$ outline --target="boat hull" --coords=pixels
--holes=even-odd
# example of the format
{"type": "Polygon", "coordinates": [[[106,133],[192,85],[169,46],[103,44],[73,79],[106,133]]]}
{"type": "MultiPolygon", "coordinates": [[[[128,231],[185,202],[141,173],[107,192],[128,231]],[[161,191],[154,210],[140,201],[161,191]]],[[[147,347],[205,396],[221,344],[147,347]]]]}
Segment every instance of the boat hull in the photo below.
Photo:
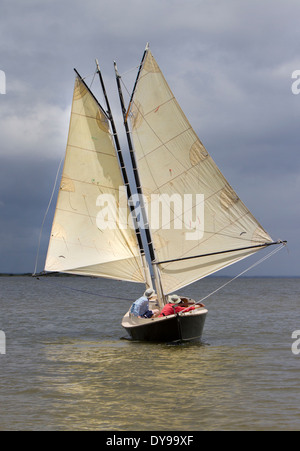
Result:
{"type": "Polygon", "coordinates": [[[206,318],[208,311],[203,308],[177,315],[172,315],[160,318],[150,319],[146,319],[133,317],[128,313],[123,317],[122,325],[129,335],[131,339],[138,341],[165,342],[183,342],[197,340],[201,339],[206,318]]]}

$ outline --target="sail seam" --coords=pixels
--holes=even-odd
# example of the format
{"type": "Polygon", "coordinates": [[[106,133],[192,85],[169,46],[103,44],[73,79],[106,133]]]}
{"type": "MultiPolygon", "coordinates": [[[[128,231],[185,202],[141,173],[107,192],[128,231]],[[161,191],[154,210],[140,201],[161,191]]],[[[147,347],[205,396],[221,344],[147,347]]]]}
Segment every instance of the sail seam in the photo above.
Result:
{"type": "MultiPolygon", "coordinates": [[[[137,260],[139,256],[132,251],[130,251],[131,255],[130,256],[126,255],[120,258],[120,256],[116,257],[113,260],[111,257],[112,254],[110,252],[110,258],[109,260],[105,260],[97,263],[94,265],[101,265],[107,263],[115,262],[120,261],[133,259],[131,260],[137,260]]],[[[94,245],[90,245],[80,242],[70,241],[69,239],[68,244],[69,246],[90,249],[96,249],[97,253],[103,257],[103,252],[101,253],[97,247],[95,242],[94,241],[94,245]]],[[[51,239],[60,241],[60,238],[57,238],[53,235],[51,239]]],[[[86,265],[89,266],[95,266],[93,265],[86,265]]],[[[99,231],[101,232],[100,228],[99,231]]]]}
{"type": "MultiPolygon", "coordinates": [[[[222,229],[221,229],[217,232],[213,232],[215,233],[204,231],[204,233],[212,233],[209,237],[202,241],[201,244],[203,244],[208,241],[214,236],[222,234],[220,233],[228,227],[229,226],[227,225],[222,229]]],[[[197,248],[199,246],[199,242],[197,242],[197,243],[194,247],[190,248],[187,252],[180,257],[180,259],[176,259],[175,261],[177,261],[181,259],[184,260],[190,259],[195,257],[185,257],[186,254],[191,252],[192,250],[197,248]]],[[[252,214],[248,211],[243,215],[238,218],[233,222],[230,225],[237,222],[243,218],[250,214],[252,217],[252,214]]],[[[157,263],[160,264],[166,264],[165,269],[171,264],[171,261],[164,261],[162,262],[157,263]]],[[[242,240],[244,240],[243,238],[239,237],[234,237],[235,238],[242,240]]],[[[233,238],[231,235],[225,235],[225,236],[233,238]]],[[[245,241],[249,241],[247,240],[245,238],[245,241]]],[[[227,251],[225,252],[229,252],[231,251],[227,251]]]]}
{"type": "MultiPolygon", "coordinates": [[[[138,160],[140,161],[147,157],[153,153],[157,151],[163,147],[165,147],[173,141],[179,137],[183,135],[191,130],[193,130],[192,127],[190,127],[188,128],[177,135],[168,140],[169,141],[163,142],[161,140],[161,145],[150,151],[146,154],[145,154],[138,160]]],[[[171,152],[169,148],[166,149],[170,152],[171,152]]],[[[182,162],[181,165],[183,165],[182,162]]],[[[188,169],[190,169],[189,167],[188,169]]]]}
{"type": "MultiPolygon", "coordinates": [[[[161,146],[158,147],[152,151],[146,154],[144,153],[142,157],[138,159],[138,165],[144,158],[152,178],[153,182],[156,186],[156,190],[153,191],[155,191],[160,189],[160,188],[155,181],[154,177],[153,176],[152,171],[146,157],[152,152],[161,148],[165,148],[177,162],[184,170],[181,174],[178,175],[178,177],[188,171],[187,170],[186,167],[184,167],[183,163],[179,160],[175,156],[172,152],[167,146],[168,143],[190,130],[191,130],[191,126],[165,143],[161,139],[156,133],[149,123],[144,117],[142,114],[143,121],[144,120],[160,142],[161,142],[161,146]]],[[[137,131],[136,134],[140,142],[140,140],[137,131]]],[[[172,179],[172,181],[176,179],[177,177],[172,179]]],[[[141,142],[141,148],[143,148],[141,142]]]]}
{"type": "MultiPolygon", "coordinates": [[[[248,239],[246,238],[241,237],[237,237],[233,235],[224,234],[220,233],[227,228],[230,225],[237,222],[248,214],[252,215],[249,211],[244,214],[244,215],[239,217],[233,222],[231,222],[223,228],[218,231],[214,231],[214,232],[208,230],[204,230],[204,233],[209,233],[210,237],[203,241],[203,243],[208,240],[212,238],[212,236],[218,235],[222,235],[227,237],[234,238],[238,239],[242,241],[248,241],[248,239]]],[[[163,224],[160,228],[156,229],[156,232],[158,232],[165,229],[173,223],[182,216],[183,215],[180,215],[174,216],[175,210],[171,208],[171,204],[170,206],[170,210],[173,214],[173,218],[170,222],[163,224]]],[[[193,211],[195,207],[196,207],[207,201],[215,196],[216,196],[225,188],[223,187],[221,188],[210,196],[206,197],[204,201],[197,204],[189,209],[186,209],[185,212],[186,213],[193,211]]],[[[157,190],[156,189],[153,193],[155,194],[157,190]]],[[[165,185],[161,185],[163,186],[167,185],[166,183],[165,185]]]]}
{"type": "MultiPolygon", "coordinates": [[[[97,183],[89,182],[72,178],[70,178],[70,180],[76,182],[76,183],[80,183],[88,185],[91,185],[96,187],[99,189],[100,193],[103,193],[103,191],[101,191],[101,189],[119,192],[119,188],[115,188],[111,186],[99,185],[97,183]]],[[[63,188],[61,187],[60,186],[60,191],[65,192],[63,188]]],[[[67,192],[69,192],[68,190],[67,192]]]]}
{"type": "MultiPolygon", "coordinates": [[[[94,120],[95,121],[97,121],[97,118],[93,116],[88,115],[72,111],[72,116],[78,116],[83,117],[94,120]]],[[[109,131],[109,128],[107,119],[105,116],[105,120],[106,119],[104,123],[107,124],[108,128],[107,126],[107,131],[109,131]]],[[[84,106],[82,106],[82,110],[84,110],[84,106]]],[[[102,111],[101,112],[102,114],[102,111]]]]}
{"type": "MultiPolygon", "coordinates": [[[[85,82],[84,80],[75,68],[74,69],[74,70],[76,74],[79,81],[83,83],[83,84],[86,88],[88,92],[91,96],[93,100],[102,113],[106,118],[107,120],[109,119],[106,112],[97,99],[93,93],[90,88],[85,82]]],[[[95,76],[94,77],[95,79],[95,76]]],[[[93,84],[93,81],[92,82],[93,84]]]]}
{"type": "Polygon", "coordinates": [[[111,154],[99,151],[95,149],[90,149],[78,146],[76,146],[72,144],[68,144],[68,147],[71,148],[71,147],[80,150],[95,153],[102,155],[104,155],[112,158],[116,158],[116,156],[111,154]]]}
{"type": "MultiPolygon", "coordinates": [[[[173,94],[173,96],[171,98],[162,103],[151,110],[143,115],[144,119],[147,115],[148,116],[154,112],[155,113],[159,111],[159,109],[165,105],[166,105],[172,101],[175,100],[176,104],[177,103],[176,99],[173,94]]],[[[135,106],[137,105],[134,102],[135,106]]]]}
{"type": "MultiPolygon", "coordinates": [[[[64,209],[57,207],[57,211],[65,212],[69,214],[72,214],[80,216],[89,217],[91,219],[96,219],[97,217],[90,214],[81,213],[76,211],[72,211],[70,210],[64,209]]],[[[112,221],[111,220],[112,224],[116,224],[114,223],[116,222],[112,221]]],[[[106,222],[109,223],[109,221],[107,218],[106,222]]],[[[99,232],[100,231],[102,230],[98,228],[99,232]]]]}
{"type": "MultiPolygon", "coordinates": [[[[161,146],[158,147],[158,149],[161,147],[165,147],[166,149],[178,163],[180,166],[184,167],[183,163],[179,160],[178,159],[167,146],[168,143],[174,139],[175,139],[181,135],[181,134],[186,132],[193,128],[189,125],[189,127],[188,127],[180,133],[172,138],[166,142],[162,141],[162,140],[159,136],[155,131],[143,114],[139,111],[143,120],[144,120],[154,134],[161,143],[161,146]]],[[[139,159],[138,161],[139,161],[143,158],[149,155],[144,153],[144,156],[139,159]]],[[[135,104],[137,108],[138,110],[138,107],[135,102],[134,104],[135,104]]],[[[185,168],[184,168],[185,170],[187,169],[185,168]]]]}
{"type": "Polygon", "coordinates": [[[94,277],[101,278],[110,279],[119,281],[121,280],[127,282],[128,282],[139,284],[143,281],[139,280],[131,279],[127,277],[127,279],[124,275],[124,278],[120,279],[121,278],[117,276],[115,277],[109,274],[103,273],[103,275],[99,275],[99,274],[95,272],[91,273],[88,272],[83,270],[69,269],[71,270],[62,270],[58,272],[62,273],[78,275],[86,275],[94,277]]]}

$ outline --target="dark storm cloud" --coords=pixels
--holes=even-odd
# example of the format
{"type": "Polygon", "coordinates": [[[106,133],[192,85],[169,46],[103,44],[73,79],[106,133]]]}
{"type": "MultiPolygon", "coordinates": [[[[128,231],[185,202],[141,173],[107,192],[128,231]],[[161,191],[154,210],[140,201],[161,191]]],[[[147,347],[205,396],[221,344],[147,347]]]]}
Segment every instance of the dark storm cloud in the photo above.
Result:
{"type": "MultiPolygon", "coordinates": [[[[291,256],[281,254],[261,270],[268,274],[299,275],[297,260],[300,247],[297,242],[300,216],[298,195],[300,186],[299,127],[300,97],[292,94],[291,72],[300,68],[298,22],[300,6],[298,1],[218,0],[155,0],[148,2],[137,0],[88,0],[84,2],[76,0],[2,0],[0,24],[0,69],[6,72],[8,94],[0,96],[0,238],[0,272],[32,271],[41,222],[50,196],[57,168],[65,149],[74,78],[72,68],[76,66],[84,77],[94,73],[94,57],[99,58],[114,112],[119,123],[120,114],[113,72],[112,60],[116,59],[121,74],[137,66],[145,45],[149,40],[153,52],[182,107],[210,153],[245,203],[275,239],[286,238],[290,241],[291,256]]],[[[51,213],[43,237],[42,254],[45,255],[51,220],[51,213]]],[[[125,83],[131,84],[136,73],[130,72],[124,79],[125,83]]]]}

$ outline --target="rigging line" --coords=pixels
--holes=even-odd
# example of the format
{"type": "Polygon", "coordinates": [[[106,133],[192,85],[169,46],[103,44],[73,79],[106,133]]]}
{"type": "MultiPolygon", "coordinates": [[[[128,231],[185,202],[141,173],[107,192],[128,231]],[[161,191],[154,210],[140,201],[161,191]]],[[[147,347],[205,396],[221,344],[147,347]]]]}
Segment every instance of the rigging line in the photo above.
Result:
{"type": "MultiPolygon", "coordinates": [[[[65,285],[62,285],[59,287],[70,290],[84,293],[89,294],[95,296],[102,297],[119,300],[128,301],[132,302],[132,299],[121,297],[113,296],[105,294],[101,294],[85,290],[73,288],[65,285]]],[[[47,276],[47,274],[35,274],[32,276],[47,276]]],[[[43,282],[43,283],[47,283],[48,281],[47,282],[43,282]]],[[[49,283],[49,287],[50,289],[50,285],[49,283]]]]}
{"type": "Polygon", "coordinates": [[[130,73],[138,69],[139,69],[139,65],[137,66],[136,66],[132,68],[121,74],[120,73],[121,77],[125,76],[130,73]]]}
{"type": "Polygon", "coordinates": [[[34,271],[33,275],[36,275],[37,268],[39,256],[40,248],[41,241],[44,224],[48,213],[54,196],[58,178],[61,167],[64,160],[64,156],[63,156],[59,164],[58,170],[57,171],[55,180],[51,196],[45,213],[41,227],[38,244],[38,247],[36,259],[34,271]]]}
{"type": "Polygon", "coordinates": [[[94,72],[92,73],[90,73],[90,74],[83,77],[82,76],[82,80],[87,80],[85,79],[92,77],[93,75],[93,79],[90,86],[91,87],[93,83],[96,73],[94,72]]]}
{"type": "Polygon", "coordinates": [[[161,261],[154,263],[157,265],[165,264],[170,263],[200,258],[212,256],[229,253],[233,252],[237,252],[245,250],[257,249],[274,245],[283,244],[285,245],[288,242],[279,240],[280,241],[272,242],[268,242],[258,245],[250,246],[241,248],[233,249],[222,251],[193,256],[184,257],[176,259],[161,261]]]}
{"type": "MultiPolygon", "coordinates": [[[[199,301],[196,302],[196,304],[200,304],[208,298],[215,294],[235,280],[254,268],[262,263],[274,255],[285,247],[286,247],[286,242],[282,242],[281,246],[273,250],[268,254],[239,274],[232,279],[227,282],[211,293],[204,297],[199,301]]],[[[183,310],[180,314],[184,312],[186,310],[183,310]]]]}
{"type": "Polygon", "coordinates": [[[97,72],[96,71],[93,75],[93,78],[90,84],[89,88],[91,89],[95,79],[96,75],[97,72]]]}
{"type": "Polygon", "coordinates": [[[62,285],[62,287],[70,290],[84,293],[89,294],[100,297],[105,297],[105,298],[121,300],[128,301],[132,302],[132,299],[122,297],[118,297],[105,294],[100,294],[92,292],[85,290],[78,289],[69,287],[65,285],[62,285]]]}
{"type": "Polygon", "coordinates": [[[121,82],[127,93],[130,98],[130,96],[131,95],[129,91],[129,90],[125,84],[122,78],[120,78],[121,80],[121,82]]]}
{"type": "Polygon", "coordinates": [[[133,90],[131,95],[129,104],[128,109],[125,115],[124,114],[125,122],[127,122],[128,117],[131,107],[135,93],[140,77],[144,64],[147,54],[149,50],[149,43],[147,43],[142,59],[140,64],[136,80],[134,85],[133,90]]]}

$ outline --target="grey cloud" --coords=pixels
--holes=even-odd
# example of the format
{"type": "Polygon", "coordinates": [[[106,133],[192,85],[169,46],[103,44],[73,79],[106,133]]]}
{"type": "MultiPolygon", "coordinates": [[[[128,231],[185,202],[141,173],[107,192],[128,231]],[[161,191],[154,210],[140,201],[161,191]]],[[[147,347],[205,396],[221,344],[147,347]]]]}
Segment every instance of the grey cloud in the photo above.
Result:
{"type": "MultiPolygon", "coordinates": [[[[89,0],[83,1],[51,0],[11,0],[2,2],[0,24],[0,69],[5,71],[7,78],[7,94],[0,97],[0,233],[1,240],[0,271],[31,271],[37,244],[39,229],[51,192],[57,168],[65,149],[74,78],[72,69],[75,65],[83,76],[93,74],[95,56],[99,59],[121,136],[123,133],[112,63],[116,58],[121,74],[137,66],[145,45],[149,40],[153,52],[183,109],[210,153],[246,204],[274,237],[286,238],[290,241],[291,254],[278,256],[263,269],[264,273],[278,275],[299,275],[298,260],[300,246],[297,242],[300,216],[298,199],[300,166],[299,155],[299,126],[300,96],[294,96],[291,91],[291,73],[300,67],[298,44],[300,6],[298,1],[218,0],[155,0],[148,2],[137,0],[89,0]]],[[[42,254],[45,255],[51,220],[52,209],[43,235],[42,254]]],[[[135,76],[134,70],[123,78],[129,87],[135,76]]],[[[96,95],[103,101],[96,79],[94,85],[96,95]]]]}

